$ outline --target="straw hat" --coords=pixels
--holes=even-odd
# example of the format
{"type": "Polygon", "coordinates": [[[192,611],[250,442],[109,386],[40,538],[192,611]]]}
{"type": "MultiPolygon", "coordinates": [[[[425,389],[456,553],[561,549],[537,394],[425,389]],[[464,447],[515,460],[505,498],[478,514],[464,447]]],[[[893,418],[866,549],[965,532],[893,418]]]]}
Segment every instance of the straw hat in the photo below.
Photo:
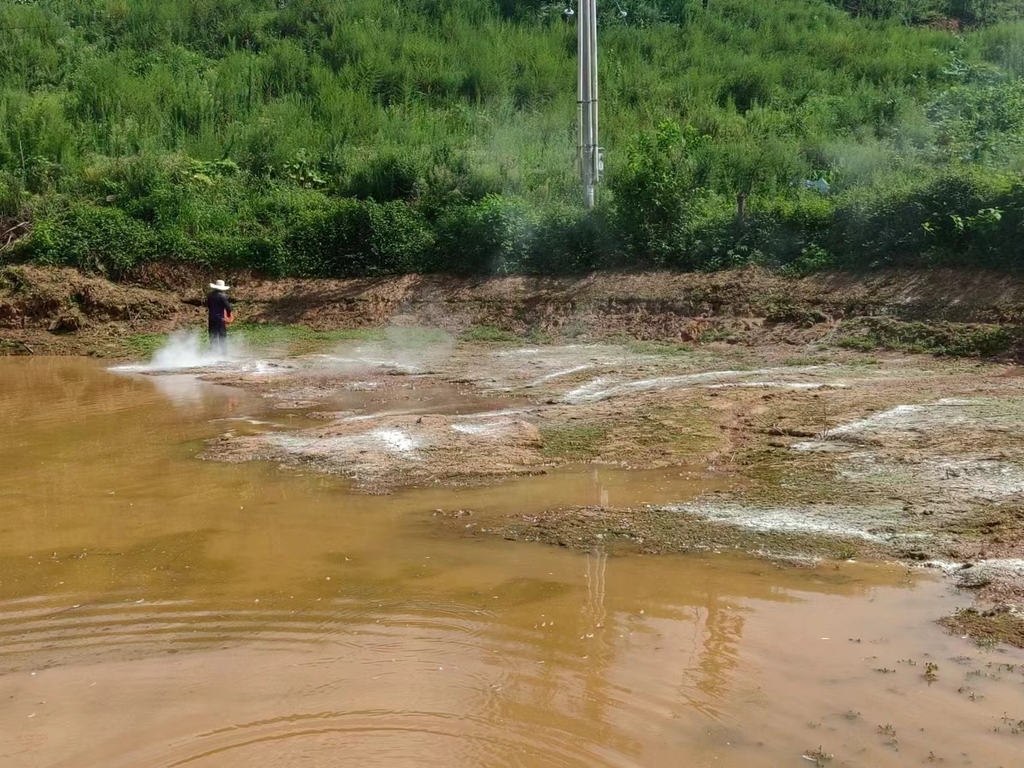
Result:
{"type": "Polygon", "coordinates": [[[230,290],[230,286],[225,285],[224,281],[222,279],[208,285],[212,289],[225,292],[230,290]]]}

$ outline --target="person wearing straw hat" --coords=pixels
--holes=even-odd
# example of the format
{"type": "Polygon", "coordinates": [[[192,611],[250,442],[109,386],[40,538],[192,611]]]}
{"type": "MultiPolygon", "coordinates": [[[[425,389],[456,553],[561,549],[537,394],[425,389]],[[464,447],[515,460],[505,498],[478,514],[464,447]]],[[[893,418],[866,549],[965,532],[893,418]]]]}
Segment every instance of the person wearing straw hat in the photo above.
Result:
{"type": "Polygon", "coordinates": [[[224,354],[226,350],[227,332],[227,327],[233,320],[232,308],[227,293],[231,288],[220,279],[215,282],[208,284],[211,290],[207,297],[208,319],[208,329],[211,347],[215,351],[220,354],[224,354]]]}

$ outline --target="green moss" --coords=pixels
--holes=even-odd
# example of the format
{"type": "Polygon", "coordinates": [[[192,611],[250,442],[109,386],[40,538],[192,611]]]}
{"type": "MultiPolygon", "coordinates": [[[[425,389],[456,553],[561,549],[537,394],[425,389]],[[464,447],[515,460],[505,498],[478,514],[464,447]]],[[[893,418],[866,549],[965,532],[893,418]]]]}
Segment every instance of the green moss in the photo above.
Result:
{"type": "Polygon", "coordinates": [[[918,353],[928,353],[959,357],[975,357],[988,358],[1004,356],[1014,353],[1024,342],[1024,332],[1020,328],[1003,325],[938,322],[904,322],[890,318],[876,317],[866,317],[844,325],[839,345],[846,348],[864,351],[887,349],[918,353]]]}
{"type": "Polygon", "coordinates": [[[798,367],[822,365],[826,364],[831,361],[826,357],[810,355],[801,355],[788,358],[782,361],[782,365],[790,367],[798,367]]]}
{"type": "Polygon", "coordinates": [[[608,428],[602,425],[579,425],[575,426],[552,427],[541,429],[542,452],[546,457],[575,460],[580,460],[592,458],[598,455],[600,445],[607,434],[608,428]]]}
{"type": "MultiPolygon", "coordinates": [[[[235,323],[229,332],[232,337],[249,346],[261,348],[274,346],[286,348],[289,353],[300,354],[323,349],[344,341],[359,341],[378,342],[385,346],[391,344],[400,345],[435,343],[446,340],[450,337],[441,329],[416,327],[396,329],[392,328],[360,328],[323,331],[296,324],[288,325],[265,323],[235,323]]],[[[134,356],[149,357],[167,341],[169,335],[148,333],[129,336],[122,341],[127,351],[134,356]]]]}
{"type": "Polygon", "coordinates": [[[701,332],[696,339],[702,344],[724,341],[733,335],[732,331],[726,328],[714,327],[701,332]]]}
{"type": "Polygon", "coordinates": [[[986,645],[1000,643],[1024,648],[1024,618],[1008,612],[988,611],[982,612],[972,608],[960,610],[953,614],[940,620],[940,624],[953,633],[968,636],[977,643],[986,645]]]}
{"type": "Polygon", "coordinates": [[[123,344],[133,356],[149,358],[167,341],[167,334],[149,333],[140,333],[123,338],[123,344]]]}
{"type": "Polygon", "coordinates": [[[630,351],[637,354],[662,356],[671,357],[681,357],[694,355],[695,351],[692,346],[684,344],[676,344],[664,342],[646,341],[628,340],[625,344],[630,351]]]}

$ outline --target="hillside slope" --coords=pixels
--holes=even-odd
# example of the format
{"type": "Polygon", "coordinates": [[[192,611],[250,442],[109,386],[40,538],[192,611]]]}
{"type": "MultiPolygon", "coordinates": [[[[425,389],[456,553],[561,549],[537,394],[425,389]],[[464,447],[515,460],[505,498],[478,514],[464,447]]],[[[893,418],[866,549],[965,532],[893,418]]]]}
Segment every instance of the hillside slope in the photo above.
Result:
{"type": "Polygon", "coordinates": [[[801,271],[882,263],[965,263],[1014,268],[1024,162],[1024,26],[1014,3],[787,0],[636,0],[601,4],[602,131],[609,173],[596,214],[580,211],[575,180],[575,29],[562,19],[562,4],[525,0],[195,0],[25,0],[0,9],[0,258],[75,266],[119,278],[140,262],[168,260],[260,269],[269,274],[332,277],[425,271],[549,273],[620,267],[721,268],[747,263],[792,264],[801,271]],[[747,194],[747,220],[735,222],[735,195],[747,194]]]}

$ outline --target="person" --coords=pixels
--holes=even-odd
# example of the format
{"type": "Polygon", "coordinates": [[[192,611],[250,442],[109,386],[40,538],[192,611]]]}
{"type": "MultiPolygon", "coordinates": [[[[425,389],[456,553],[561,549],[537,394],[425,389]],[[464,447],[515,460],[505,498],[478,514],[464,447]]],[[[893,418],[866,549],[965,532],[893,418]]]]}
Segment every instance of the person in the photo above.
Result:
{"type": "Polygon", "coordinates": [[[233,321],[232,308],[227,293],[230,289],[220,278],[214,283],[208,284],[211,290],[207,297],[208,319],[208,329],[211,349],[222,356],[226,352],[227,330],[227,325],[233,321]]]}

